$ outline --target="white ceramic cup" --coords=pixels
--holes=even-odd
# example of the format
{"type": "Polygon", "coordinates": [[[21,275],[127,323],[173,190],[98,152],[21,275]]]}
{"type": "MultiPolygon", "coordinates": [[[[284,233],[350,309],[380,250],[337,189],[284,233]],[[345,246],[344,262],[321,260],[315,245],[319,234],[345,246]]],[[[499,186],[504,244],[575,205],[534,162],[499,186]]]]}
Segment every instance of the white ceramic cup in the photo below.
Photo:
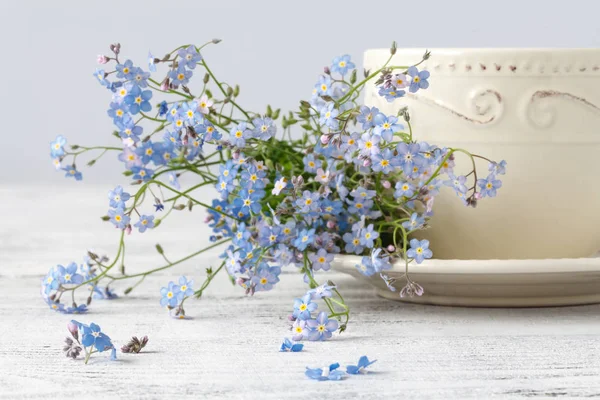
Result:
{"type": "MultiPolygon", "coordinates": [[[[476,209],[464,207],[449,189],[436,198],[431,228],[422,233],[431,243],[435,258],[450,259],[507,259],[588,257],[600,250],[600,49],[431,49],[431,58],[419,66],[431,72],[430,88],[390,103],[378,95],[374,84],[366,88],[365,103],[387,114],[396,113],[399,107],[408,105],[415,138],[442,146],[459,147],[498,161],[504,159],[508,162],[507,174],[499,178],[504,182],[495,199],[482,199],[476,209]]],[[[392,65],[410,65],[420,61],[425,49],[397,49],[392,65]]],[[[389,49],[378,49],[365,52],[365,67],[373,71],[383,65],[389,56],[389,49]]],[[[457,172],[468,173],[470,160],[457,154],[457,172]]],[[[487,176],[487,163],[479,163],[480,177],[487,176]]]]}

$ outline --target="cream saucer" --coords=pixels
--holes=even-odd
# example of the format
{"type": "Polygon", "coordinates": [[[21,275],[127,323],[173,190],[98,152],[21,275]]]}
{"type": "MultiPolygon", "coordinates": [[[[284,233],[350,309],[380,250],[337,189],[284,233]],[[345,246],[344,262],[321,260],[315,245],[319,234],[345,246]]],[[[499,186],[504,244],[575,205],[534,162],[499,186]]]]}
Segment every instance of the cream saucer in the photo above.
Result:
{"type": "Polygon", "coordinates": [[[358,279],[367,280],[376,288],[379,295],[389,299],[414,303],[453,306],[484,307],[531,307],[576,305],[600,303],[600,258],[552,259],[506,260],[427,260],[420,265],[413,263],[408,267],[411,280],[421,285],[425,292],[422,296],[400,298],[399,293],[405,282],[402,278],[404,267],[399,263],[395,264],[394,269],[384,272],[391,278],[398,279],[396,292],[390,291],[378,274],[367,278],[357,270],[355,265],[360,264],[361,256],[342,255],[336,257],[332,264],[334,269],[352,275],[358,279]]]}

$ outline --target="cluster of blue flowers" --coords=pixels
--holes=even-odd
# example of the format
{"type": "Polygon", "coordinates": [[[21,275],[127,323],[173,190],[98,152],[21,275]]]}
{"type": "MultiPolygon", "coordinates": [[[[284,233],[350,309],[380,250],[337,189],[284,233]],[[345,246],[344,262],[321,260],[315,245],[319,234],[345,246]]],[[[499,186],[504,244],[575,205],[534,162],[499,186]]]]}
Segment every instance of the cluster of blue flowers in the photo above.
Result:
{"type": "Polygon", "coordinates": [[[67,326],[68,329],[73,339],[67,338],[66,345],[64,349],[68,357],[76,358],[83,347],[85,354],[85,363],[87,364],[91,355],[97,352],[111,351],[110,360],[116,360],[116,349],[109,336],[102,332],[100,326],[94,323],[87,325],[73,319],[67,326]],[[76,344],[72,341],[75,340],[76,344]]]}
{"type": "MultiPolygon", "coordinates": [[[[433,203],[442,186],[450,186],[464,204],[474,206],[479,199],[494,196],[501,184],[496,175],[504,173],[506,162],[490,163],[490,176],[476,181],[473,187],[467,188],[467,176],[454,176],[454,150],[414,141],[397,115],[385,115],[375,107],[355,107],[349,99],[352,87],[345,79],[355,68],[348,55],[337,58],[315,85],[311,101],[305,110],[310,117],[319,119],[320,138],[302,158],[303,173],[290,178],[269,170],[263,162],[244,155],[252,152],[252,144],[271,139],[272,134],[260,135],[275,130],[271,120],[254,121],[252,127],[243,122],[232,129],[226,145],[234,150],[231,158],[221,165],[216,189],[222,197],[213,201],[208,220],[215,233],[213,240],[231,236],[232,244],[225,254],[227,271],[250,293],[272,288],[259,285],[258,273],[275,278],[263,260],[269,260],[280,266],[292,264],[302,267],[307,256],[311,271],[328,270],[335,253],[365,255],[357,268],[368,276],[391,269],[393,258],[400,257],[419,264],[432,256],[428,241],[413,239],[405,252],[400,245],[407,235],[426,226],[426,219],[431,216],[433,203]],[[381,237],[383,215],[398,211],[392,206],[382,206],[385,201],[401,205],[412,213],[404,219],[397,217],[403,234],[397,238],[394,232],[392,245],[385,246],[381,237]],[[354,111],[358,132],[347,133],[345,129],[354,111]],[[277,203],[275,209],[265,207],[267,197],[276,197],[277,203]],[[332,78],[332,72],[339,73],[339,78],[332,78]]],[[[405,94],[404,87],[413,92],[428,88],[429,73],[410,66],[404,74],[383,73],[380,94],[390,101],[405,94]]]]}
{"type": "Polygon", "coordinates": [[[332,380],[336,381],[344,379],[347,374],[353,375],[362,374],[367,374],[368,372],[366,368],[378,360],[374,360],[370,361],[367,356],[362,356],[356,365],[348,365],[345,372],[339,369],[340,365],[338,362],[322,368],[306,368],[305,375],[309,378],[314,380],[323,381],[332,380]]]}
{"type": "MultiPolygon", "coordinates": [[[[126,203],[131,197],[130,193],[125,192],[121,186],[117,186],[108,193],[109,203],[110,208],[107,214],[110,221],[114,224],[116,228],[125,230],[130,234],[132,227],[129,220],[131,220],[130,216],[133,211],[138,211],[134,207],[127,211],[126,210],[126,203]]],[[[155,224],[153,215],[139,214],[139,220],[132,226],[137,228],[140,233],[144,233],[148,229],[154,228],[155,224]]]]}
{"type": "MultiPolygon", "coordinates": [[[[281,116],[269,106],[264,114],[246,111],[237,104],[238,88],[217,80],[199,51],[203,47],[181,46],[160,59],[148,54],[148,73],[130,60],[119,61],[120,45],[110,45],[114,56],[99,56],[99,64],[115,63],[114,71],[96,70],[94,76],[112,95],[107,114],[113,120],[122,148],[70,146],[75,153],[65,148],[67,142],[61,135],[49,145],[54,164],[76,179],[82,179],[74,164],[61,166],[65,158],[93,150],[117,151],[126,172],[140,188],[133,196],[118,186],[109,193],[109,211],[105,219],[127,234],[135,227],[140,233],[157,226],[162,221],[138,211],[150,191],[157,212],[172,204],[162,220],[172,211],[199,206],[207,209],[206,221],[213,230],[210,240],[213,244],[200,252],[230,241],[222,256],[222,263],[215,273],[223,269],[248,294],[270,290],[277,284],[283,267],[296,266],[312,290],[294,303],[293,340],[324,340],[345,329],[350,313],[334,284],[318,285],[318,273],[330,270],[336,254],[353,254],[361,258],[356,269],[368,276],[379,274],[391,291],[397,291],[396,282],[385,274],[401,258],[406,266],[405,285],[399,292],[400,296],[422,295],[424,289],[408,278],[408,263],[420,264],[434,255],[427,240],[412,239],[413,232],[427,227],[436,197],[445,186],[452,190],[463,204],[474,207],[483,198],[496,196],[507,162],[498,163],[460,149],[446,148],[414,140],[407,109],[386,116],[377,108],[357,104],[362,89],[375,77],[379,95],[391,102],[400,97],[429,88],[429,72],[416,67],[383,66],[357,83],[358,70],[348,54],[335,58],[315,83],[310,101],[301,101],[299,113],[281,116]],[[217,194],[210,205],[195,199],[193,191],[205,185],[214,185],[217,194]],[[454,171],[457,152],[469,157],[474,170],[462,175],[454,171]],[[188,85],[198,69],[204,70],[203,89],[196,97],[188,85]],[[176,100],[152,105],[153,91],[177,96],[176,100]],[[169,66],[164,79],[157,81],[150,76],[160,62],[169,66]],[[190,173],[197,182],[191,188],[180,189],[179,176],[190,173]],[[488,162],[488,176],[477,178],[475,158],[488,162]],[[303,131],[302,139],[292,139],[290,126],[299,123],[303,131]],[[331,313],[317,312],[316,298],[326,303],[331,313]],[[224,98],[214,97],[207,84],[212,83],[224,98]],[[159,125],[154,129],[143,128],[142,123],[159,125]],[[280,126],[287,137],[277,137],[280,126]],[[170,197],[162,195],[163,189],[172,192],[170,197]],[[216,150],[205,156],[205,148],[216,150]],[[140,219],[132,222],[133,211],[140,219]]],[[[177,317],[184,318],[183,302],[194,292],[184,276],[178,285],[172,282],[161,290],[161,305],[170,309],[177,317]]],[[[64,279],[64,273],[51,270],[51,278],[43,289],[51,307],[61,308],[59,300],[68,283],[52,283],[52,279],[64,279]]],[[[102,274],[89,274],[84,278],[95,292],[102,274]]],[[[197,296],[213,278],[212,270],[197,296]]],[[[118,254],[124,254],[125,243],[121,240],[118,254]]],[[[283,347],[291,350],[295,343],[283,347]]]]}
{"type": "Polygon", "coordinates": [[[193,284],[193,280],[188,280],[185,276],[181,276],[176,284],[171,280],[166,287],[162,287],[160,291],[161,296],[160,305],[167,308],[170,312],[173,311],[172,315],[179,319],[185,319],[186,315],[183,306],[185,299],[194,294],[193,284]]]}
{"type": "Polygon", "coordinates": [[[60,265],[51,268],[45,277],[41,280],[41,290],[42,298],[51,309],[64,314],[80,314],[88,312],[88,306],[92,298],[101,299],[113,299],[118,296],[107,286],[101,287],[93,280],[97,275],[96,265],[101,264],[109,259],[105,257],[99,257],[90,252],[93,257],[88,256],[84,257],[84,261],[82,265],[72,262],[66,266],[60,265]],[[86,282],[90,292],[86,303],[78,305],[74,300],[70,307],[61,302],[61,296],[68,291],[74,290],[86,282]]]}
{"type": "Polygon", "coordinates": [[[319,341],[330,339],[332,335],[339,327],[339,322],[335,319],[329,318],[326,312],[322,311],[313,319],[313,313],[317,310],[318,306],[314,300],[332,298],[332,291],[336,287],[326,284],[322,285],[310,290],[301,298],[294,299],[294,309],[290,319],[293,323],[292,328],[292,339],[296,341],[302,340],[319,341]]]}

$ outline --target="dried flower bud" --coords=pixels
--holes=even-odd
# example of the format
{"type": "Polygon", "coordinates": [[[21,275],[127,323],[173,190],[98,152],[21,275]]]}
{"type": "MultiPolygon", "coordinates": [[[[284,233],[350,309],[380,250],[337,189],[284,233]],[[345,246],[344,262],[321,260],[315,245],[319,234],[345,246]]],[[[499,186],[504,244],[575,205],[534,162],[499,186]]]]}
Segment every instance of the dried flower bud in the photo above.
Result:
{"type": "Polygon", "coordinates": [[[82,348],[70,338],[67,337],[65,340],[65,346],[63,347],[63,351],[65,352],[67,357],[75,359],[79,356],[81,351],[82,351],[82,348]]]}
{"type": "Polygon", "coordinates": [[[217,44],[221,42],[223,40],[216,38],[212,40],[213,45],[214,44],[217,44]]]}
{"type": "MultiPolygon", "coordinates": [[[[140,340],[135,336],[133,336],[131,340],[125,345],[121,347],[121,351],[124,353],[140,353],[143,348],[145,347],[148,342],[148,338],[149,337],[145,336],[140,340]]],[[[177,312],[178,314],[180,313],[179,309],[177,312]]],[[[184,312],[183,311],[181,308],[181,312],[184,312]]]]}
{"type": "Polygon", "coordinates": [[[97,63],[100,64],[107,64],[109,62],[109,58],[107,56],[103,55],[98,55],[97,58],[97,63]]]}
{"type": "Polygon", "coordinates": [[[120,49],[121,47],[120,43],[110,44],[110,49],[114,54],[118,54],[120,53],[120,49]]]}

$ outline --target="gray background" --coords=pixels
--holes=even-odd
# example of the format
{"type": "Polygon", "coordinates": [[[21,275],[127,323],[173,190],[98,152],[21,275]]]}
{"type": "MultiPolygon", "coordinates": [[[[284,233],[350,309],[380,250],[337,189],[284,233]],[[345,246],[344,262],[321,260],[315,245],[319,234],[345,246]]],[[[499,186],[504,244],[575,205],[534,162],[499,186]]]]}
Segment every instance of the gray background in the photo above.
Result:
{"type": "MultiPolygon", "coordinates": [[[[230,0],[210,1],[56,0],[50,1],[0,0],[0,36],[2,60],[0,64],[0,107],[2,119],[2,155],[0,159],[0,183],[44,183],[54,185],[75,184],[55,171],[50,162],[48,144],[58,133],[66,136],[70,143],[116,145],[110,134],[113,122],[105,114],[111,96],[92,78],[96,55],[107,52],[108,43],[120,41],[125,56],[144,66],[148,49],[158,56],[185,42],[203,43],[217,36],[224,41],[203,53],[221,79],[242,85],[241,101],[247,108],[262,111],[268,102],[285,109],[295,109],[299,99],[308,97],[318,74],[337,54],[350,53],[359,66],[364,49],[387,46],[394,40],[404,47],[598,47],[600,38],[598,31],[599,2],[593,0],[560,2],[554,0],[516,1],[367,1],[256,1],[230,0]]],[[[111,154],[91,169],[79,163],[84,175],[83,185],[93,183],[123,183],[122,166],[111,154]]]]}

